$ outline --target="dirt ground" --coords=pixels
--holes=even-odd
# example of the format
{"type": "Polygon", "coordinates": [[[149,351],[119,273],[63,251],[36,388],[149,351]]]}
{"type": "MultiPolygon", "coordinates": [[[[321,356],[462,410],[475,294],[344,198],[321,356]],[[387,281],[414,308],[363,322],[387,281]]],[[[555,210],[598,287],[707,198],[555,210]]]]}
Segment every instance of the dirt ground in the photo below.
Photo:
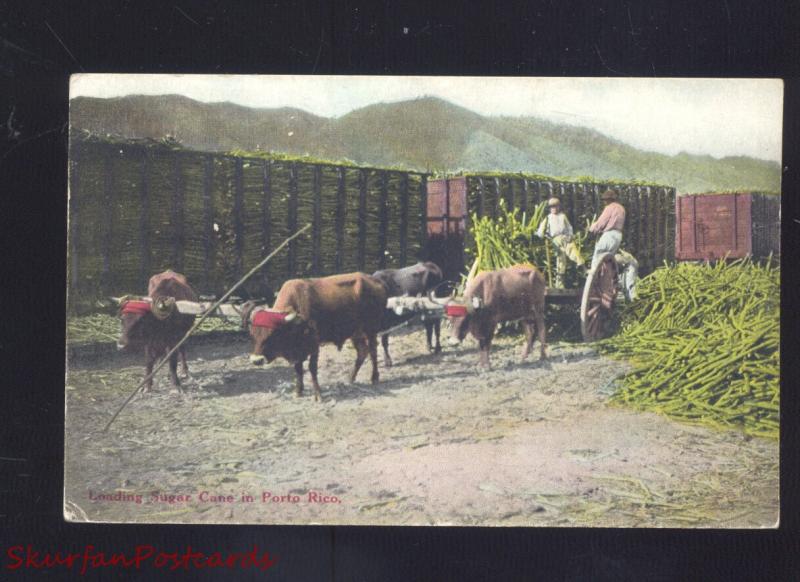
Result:
{"type": "Polygon", "coordinates": [[[153,393],[135,398],[106,434],[102,427],[144,375],[141,355],[85,365],[72,361],[67,382],[67,405],[65,514],[73,520],[147,522],[547,526],[774,527],[778,520],[778,442],[676,423],[664,417],[608,405],[614,381],[626,371],[625,365],[598,355],[582,344],[552,343],[547,364],[538,360],[538,343],[528,363],[520,364],[521,338],[499,338],[492,351],[493,370],[477,372],[477,344],[470,339],[438,356],[426,353],[423,330],[392,337],[393,368],[380,367],[381,383],[370,386],[368,362],[353,386],[346,382],[356,352],[348,345],[340,352],[330,345],[323,348],[319,368],[324,402],[315,404],[308,384],[304,397],[293,396],[293,370],[282,360],[260,370],[248,364],[249,341],[245,338],[189,348],[190,378],[184,381],[186,394],[170,393],[166,371],[160,372],[153,393]]]}

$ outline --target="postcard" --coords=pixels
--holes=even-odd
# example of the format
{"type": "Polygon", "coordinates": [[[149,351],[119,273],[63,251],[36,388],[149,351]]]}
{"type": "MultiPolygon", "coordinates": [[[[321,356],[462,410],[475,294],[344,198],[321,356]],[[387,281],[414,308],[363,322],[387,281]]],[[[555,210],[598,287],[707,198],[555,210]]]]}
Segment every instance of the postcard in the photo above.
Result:
{"type": "Polygon", "coordinates": [[[776,528],[779,522],[781,157],[783,82],[773,79],[269,76],[78,74],[70,82],[64,517],[71,522],[158,523],[739,528],[776,528]]]}

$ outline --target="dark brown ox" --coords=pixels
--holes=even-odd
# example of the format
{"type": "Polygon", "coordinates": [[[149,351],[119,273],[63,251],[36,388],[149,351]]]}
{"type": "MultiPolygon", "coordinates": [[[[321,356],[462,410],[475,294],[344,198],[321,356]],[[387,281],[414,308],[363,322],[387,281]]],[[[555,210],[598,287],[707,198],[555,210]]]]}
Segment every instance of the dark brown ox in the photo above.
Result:
{"type": "MultiPolygon", "coordinates": [[[[166,355],[183,337],[193,325],[196,316],[178,313],[175,307],[175,300],[197,301],[196,295],[184,275],[169,270],[151,277],[148,287],[148,297],[123,301],[120,307],[122,330],[116,347],[121,350],[131,347],[143,347],[145,352],[146,376],[150,376],[156,360],[166,355]]],[[[181,390],[177,372],[178,355],[180,354],[184,376],[189,374],[184,347],[182,345],[176,354],[171,355],[169,363],[170,376],[173,386],[181,390]]],[[[152,387],[152,377],[143,388],[143,392],[149,391],[152,387]]]]}
{"type": "Polygon", "coordinates": [[[546,283],[543,276],[534,266],[516,266],[510,268],[478,274],[467,286],[463,299],[448,302],[445,309],[452,324],[451,343],[460,343],[469,332],[478,341],[480,348],[480,366],[490,367],[489,354],[497,323],[521,320],[525,329],[526,339],[522,354],[522,360],[526,359],[534,345],[534,334],[538,330],[538,338],[541,344],[541,359],[546,359],[546,333],[544,316],[546,283]]]}
{"type": "Polygon", "coordinates": [[[357,352],[356,362],[349,381],[354,382],[358,372],[369,353],[372,361],[372,384],[378,383],[379,377],[377,362],[377,334],[381,327],[383,311],[387,302],[386,290],[380,282],[362,273],[351,273],[322,278],[302,280],[288,280],[281,288],[272,309],[248,309],[243,312],[243,318],[250,323],[250,333],[254,343],[250,362],[257,366],[281,357],[294,365],[296,376],[296,394],[301,396],[303,388],[303,363],[308,358],[315,400],[320,400],[320,389],[317,376],[317,370],[320,344],[334,343],[340,351],[347,339],[351,340],[357,352]]]}

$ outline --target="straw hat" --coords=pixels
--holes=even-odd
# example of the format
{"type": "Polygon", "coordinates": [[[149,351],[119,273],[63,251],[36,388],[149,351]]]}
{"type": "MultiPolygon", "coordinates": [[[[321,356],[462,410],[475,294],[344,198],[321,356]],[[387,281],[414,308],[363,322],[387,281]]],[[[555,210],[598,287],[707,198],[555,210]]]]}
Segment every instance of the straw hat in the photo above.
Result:
{"type": "Polygon", "coordinates": [[[551,197],[548,201],[548,206],[559,206],[560,202],[559,198],[555,197],[551,197]]]}
{"type": "Polygon", "coordinates": [[[611,189],[607,189],[601,196],[601,200],[614,200],[618,197],[615,191],[611,189]]]}

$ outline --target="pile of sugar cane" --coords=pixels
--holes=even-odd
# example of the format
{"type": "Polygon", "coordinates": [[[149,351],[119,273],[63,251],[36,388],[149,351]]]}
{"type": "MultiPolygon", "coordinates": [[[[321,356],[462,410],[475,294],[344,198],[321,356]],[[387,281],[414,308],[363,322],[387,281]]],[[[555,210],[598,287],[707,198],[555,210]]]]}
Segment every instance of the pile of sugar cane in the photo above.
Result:
{"type": "Polygon", "coordinates": [[[628,360],[635,370],[628,374],[614,397],[615,401],[696,423],[721,427],[739,427],[749,434],[777,438],[779,433],[780,270],[769,261],[762,265],[746,259],[733,262],[720,261],[713,265],[684,263],[660,268],[639,282],[637,299],[623,311],[621,332],[611,338],[597,343],[602,352],[628,360]]]}

